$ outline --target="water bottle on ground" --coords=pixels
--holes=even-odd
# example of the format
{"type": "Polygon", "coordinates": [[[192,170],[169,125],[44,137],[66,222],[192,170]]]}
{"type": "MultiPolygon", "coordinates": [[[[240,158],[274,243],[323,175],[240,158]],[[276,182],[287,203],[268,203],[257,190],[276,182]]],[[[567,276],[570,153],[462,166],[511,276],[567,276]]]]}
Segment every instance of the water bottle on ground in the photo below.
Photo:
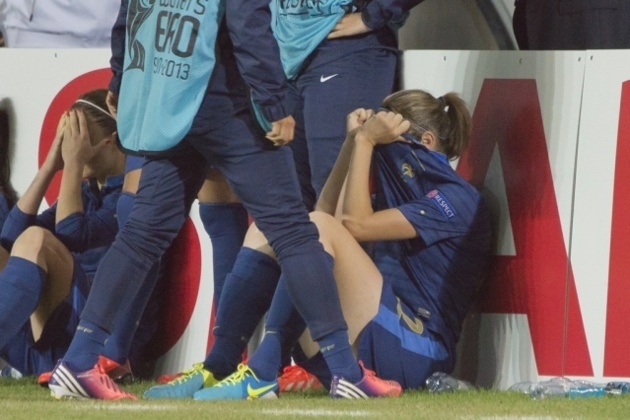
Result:
{"type": "Polygon", "coordinates": [[[580,386],[571,388],[568,395],[570,399],[589,398],[596,398],[605,396],[606,392],[605,387],[601,386],[591,385],[589,386],[580,386]]]}
{"type": "MultiPolygon", "coordinates": [[[[536,382],[521,382],[513,385],[509,390],[524,393],[530,395],[532,399],[560,398],[579,399],[583,398],[602,397],[613,392],[622,393],[624,388],[624,383],[611,383],[604,385],[582,380],[572,380],[562,377],[557,377],[546,381],[536,382]]],[[[625,383],[626,393],[630,388],[630,383],[625,383]]]]}
{"type": "Polygon", "coordinates": [[[426,386],[430,393],[454,392],[455,391],[476,389],[470,382],[457,379],[443,372],[434,372],[426,381],[426,386]]]}
{"type": "Polygon", "coordinates": [[[628,394],[630,391],[630,382],[610,382],[606,384],[605,389],[606,393],[610,395],[617,395],[628,394]]]}

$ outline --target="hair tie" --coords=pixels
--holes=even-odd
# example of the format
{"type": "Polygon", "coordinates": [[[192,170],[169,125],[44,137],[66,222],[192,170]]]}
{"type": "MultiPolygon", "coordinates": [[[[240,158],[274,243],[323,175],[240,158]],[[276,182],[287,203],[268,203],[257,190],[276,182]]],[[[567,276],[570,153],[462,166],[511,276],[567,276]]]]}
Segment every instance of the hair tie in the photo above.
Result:
{"type": "Polygon", "coordinates": [[[445,109],[448,105],[445,100],[443,96],[439,96],[441,97],[437,98],[438,102],[439,102],[442,109],[445,110],[445,109]]]}
{"type": "Polygon", "coordinates": [[[94,108],[107,115],[116,121],[116,119],[110,112],[95,104],[89,101],[82,99],[78,99],[74,102],[77,103],[81,103],[86,104],[94,108]]]}

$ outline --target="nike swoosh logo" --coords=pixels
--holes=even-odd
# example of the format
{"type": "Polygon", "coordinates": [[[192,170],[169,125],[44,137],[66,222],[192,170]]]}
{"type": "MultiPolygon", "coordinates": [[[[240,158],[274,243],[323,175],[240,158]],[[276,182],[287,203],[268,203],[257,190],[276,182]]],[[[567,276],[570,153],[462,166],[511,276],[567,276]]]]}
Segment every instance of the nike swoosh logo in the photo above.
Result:
{"type": "Polygon", "coordinates": [[[326,76],[322,75],[320,78],[320,82],[323,83],[339,75],[337,74],[332,74],[334,75],[326,76]]]}
{"type": "Polygon", "coordinates": [[[271,390],[276,386],[275,384],[271,384],[266,386],[255,389],[252,388],[250,383],[249,385],[248,383],[247,388],[248,398],[257,398],[263,394],[271,390]]]}

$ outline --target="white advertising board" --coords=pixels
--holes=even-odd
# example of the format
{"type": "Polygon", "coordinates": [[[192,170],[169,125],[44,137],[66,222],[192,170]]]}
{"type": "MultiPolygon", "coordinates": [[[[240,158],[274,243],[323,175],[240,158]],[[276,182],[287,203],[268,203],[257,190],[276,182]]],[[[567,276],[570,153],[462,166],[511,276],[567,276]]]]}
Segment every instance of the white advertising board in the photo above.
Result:
{"type": "MultiPolygon", "coordinates": [[[[462,340],[457,374],[482,386],[504,389],[516,382],[562,376],[600,381],[630,378],[624,357],[630,338],[623,325],[629,314],[625,304],[630,296],[630,238],[630,192],[625,187],[630,177],[630,52],[617,51],[545,52],[491,51],[406,51],[403,56],[403,87],[424,89],[438,96],[450,91],[459,92],[471,107],[474,126],[469,149],[455,165],[460,173],[477,185],[484,187],[495,215],[496,251],[488,281],[480,292],[478,311],[470,315],[462,340]]],[[[51,126],[80,90],[107,85],[108,50],[5,50],[0,50],[0,71],[0,98],[7,98],[11,106],[13,150],[13,185],[22,193],[34,175],[51,126]]],[[[194,208],[179,250],[187,280],[176,288],[179,306],[175,320],[166,325],[156,374],[180,370],[201,359],[206,352],[212,307],[211,245],[194,208]]]]}

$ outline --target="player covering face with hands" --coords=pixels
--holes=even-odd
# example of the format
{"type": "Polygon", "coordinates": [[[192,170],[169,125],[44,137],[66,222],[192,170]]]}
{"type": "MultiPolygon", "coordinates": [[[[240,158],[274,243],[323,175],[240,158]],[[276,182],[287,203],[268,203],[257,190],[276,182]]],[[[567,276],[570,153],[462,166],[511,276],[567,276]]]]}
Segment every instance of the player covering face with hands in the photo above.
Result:
{"type": "Polygon", "coordinates": [[[98,262],[113,240],[117,232],[115,207],[120,193],[125,157],[116,146],[116,120],[105,108],[105,90],[95,90],[83,94],[60,119],[54,140],[46,158],[30,185],[10,212],[1,235],[3,249],[8,250],[6,267],[0,273],[0,356],[16,369],[27,375],[50,371],[68,347],[87,297],[98,262]],[[38,214],[45,193],[55,174],[63,169],[58,199],[50,208],[38,214]]]}
{"type": "Polygon", "coordinates": [[[347,116],[347,135],[339,156],[311,218],[318,228],[319,240],[330,257],[350,342],[358,345],[358,359],[363,363],[361,379],[353,381],[335,374],[325,362],[326,352],[334,349],[314,346],[301,315],[291,303],[282,272],[273,268],[274,255],[261,232],[252,224],[232,272],[227,278],[217,316],[214,345],[206,360],[173,382],[150,389],[144,396],[155,398],[192,396],[199,400],[242,399],[256,397],[276,395],[283,343],[299,343],[295,361],[317,376],[333,397],[354,398],[396,395],[403,389],[421,387],[428,376],[436,371],[452,372],[457,342],[463,321],[484,275],[491,241],[489,218],[479,192],[456,173],[448,162],[466,148],[470,124],[470,115],[463,101],[452,92],[439,99],[423,91],[410,90],[395,93],[384,100],[382,110],[357,109],[347,116]],[[239,365],[243,348],[267,309],[256,304],[260,299],[253,284],[273,282],[278,285],[266,319],[265,335],[261,344],[245,365],[239,365]],[[236,372],[217,384],[217,379],[230,369],[236,372]],[[371,167],[375,176],[375,189],[370,188],[371,167]],[[366,241],[372,243],[369,255],[363,245],[366,241]],[[374,371],[383,380],[375,381],[374,371]]]}

